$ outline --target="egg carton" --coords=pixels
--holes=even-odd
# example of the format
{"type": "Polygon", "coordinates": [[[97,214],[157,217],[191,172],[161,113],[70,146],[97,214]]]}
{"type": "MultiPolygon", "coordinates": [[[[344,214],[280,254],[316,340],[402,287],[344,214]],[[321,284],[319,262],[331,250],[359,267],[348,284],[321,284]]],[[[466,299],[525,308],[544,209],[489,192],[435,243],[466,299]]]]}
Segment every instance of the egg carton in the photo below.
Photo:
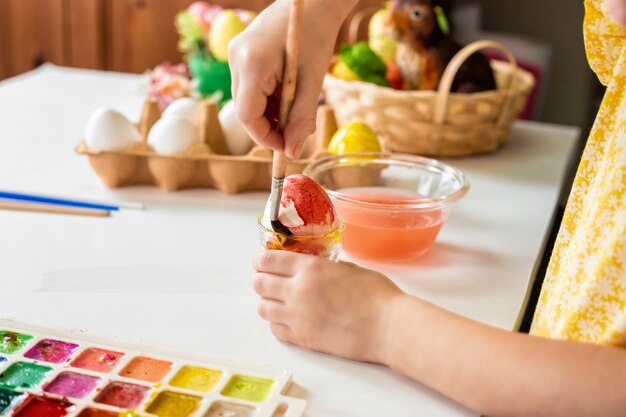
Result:
{"type": "MultiPolygon", "coordinates": [[[[227,193],[235,193],[259,190],[269,190],[271,185],[272,151],[255,145],[246,155],[229,155],[225,137],[218,116],[218,106],[212,101],[202,101],[202,118],[199,129],[201,141],[190,148],[187,152],[174,156],[158,154],[147,145],[148,132],[161,116],[157,103],[149,98],[144,104],[140,121],[137,126],[142,140],[133,143],[123,151],[103,151],[90,149],[83,138],[76,149],[78,154],[87,156],[92,168],[107,187],[114,188],[149,184],[156,185],[168,191],[173,191],[191,188],[214,188],[227,193]]],[[[309,138],[304,149],[302,158],[288,161],[286,175],[302,173],[305,167],[313,161],[329,155],[326,148],[337,127],[333,111],[327,106],[319,106],[316,133],[309,138]]]]}

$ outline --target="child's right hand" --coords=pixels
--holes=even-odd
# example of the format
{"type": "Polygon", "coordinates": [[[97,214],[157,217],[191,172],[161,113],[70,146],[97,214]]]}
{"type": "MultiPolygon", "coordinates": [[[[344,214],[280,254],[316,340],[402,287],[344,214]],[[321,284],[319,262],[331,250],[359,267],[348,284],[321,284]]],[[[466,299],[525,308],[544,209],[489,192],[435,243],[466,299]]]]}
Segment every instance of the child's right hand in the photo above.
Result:
{"type": "Polygon", "coordinates": [[[254,289],[262,298],[259,303],[259,315],[270,323],[273,334],[281,340],[310,349],[361,361],[380,363],[388,363],[387,351],[392,345],[388,339],[393,338],[392,309],[406,296],[395,284],[382,274],[347,263],[336,263],[323,258],[284,251],[266,251],[254,257],[253,264],[257,272],[253,280],[254,289]]]}
{"type": "Polygon", "coordinates": [[[288,157],[295,158],[299,157],[306,138],[315,131],[317,104],[324,77],[329,65],[340,26],[355,0],[315,0],[305,1],[296,96],[290,117],[284,131],[284,137],[272,129],[270,123],[265,116],[268,99],[282,80],[286,43],[287,30],[291,0],[277,0],[256,18],[250,26],[233,40],[229,47],[229,61],[232,77],[232,94],[238,116],[255,142],[275,150],[285,151],[288,157]]]}

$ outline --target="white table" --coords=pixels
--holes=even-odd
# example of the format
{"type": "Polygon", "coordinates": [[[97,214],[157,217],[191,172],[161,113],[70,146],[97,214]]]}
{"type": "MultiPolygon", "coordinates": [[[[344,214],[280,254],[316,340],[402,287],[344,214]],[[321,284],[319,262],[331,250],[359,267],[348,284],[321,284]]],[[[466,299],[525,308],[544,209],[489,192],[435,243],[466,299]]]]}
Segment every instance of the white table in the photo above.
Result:
{"type": "MultiPolygon", "coordinates": [[[[107,219],[0,211],[0,316],[47,325],[85,329],[98,333],[128,336],[222,356],[266,363],[293,370],[296,384],[292,392],[311,401],[307,416],[471,416],[475,413],[383,367],[347,361],[282,344],[271,337],[266,324],[256,316],[256,298],[249,287],[251,256],[258,251],[256,221],[267,195],[254,193],[231,196],[207,189],[168,193],[151,186],[106,190],[84,159],[73,152],[91,112],[100,105],[112,106],[137,119],[143,98],[138,76],[59,68],[48,66],[0,85],[0,188],[142,202],[150,208],[144,212],[127,211],[107,219]]],[[[457,207],[434,249],[422,259],[403,265],[368,265],[389,274],[403,289],[465,316],[506,329],[514,329],[550,224],[568,162],[579,132],[573,128],[521,122],[515,127],[510,141],[497,155],[451,161],[468,174],[473,189],[457,207]]]]}

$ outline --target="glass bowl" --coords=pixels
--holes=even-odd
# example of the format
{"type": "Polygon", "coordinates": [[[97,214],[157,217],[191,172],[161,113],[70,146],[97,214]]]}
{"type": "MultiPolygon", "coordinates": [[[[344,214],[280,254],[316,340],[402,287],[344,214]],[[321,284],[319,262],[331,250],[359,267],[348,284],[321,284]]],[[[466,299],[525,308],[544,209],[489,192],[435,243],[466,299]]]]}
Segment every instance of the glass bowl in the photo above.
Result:
{"type": "Polygon", "coordinates": [[[356,153],[323,158],[310,164],[303,173],[315,180],[327,191],[335,206],[338,216],[347,224],[343,242],[343,249],[352,256],[368,260],[385,261],[407,261],[421,256],[431,248],[450,213],[453,204],[462,198],[469,189],[468,180],[462,172],[437,160],[410,155],[389,153],[356,153]]]}
{"type": "Polygon", "coordinates": [[[342,240],[345,229],[345,224],[340,220],[338,220],[338,226],[332,231],[323,235],[299,236],[289,236],[275,231],[267,227],[263,223],[263,216],[261,216],[258,221],[261,245],[264,250],[283,250],[305,254],[320,256],[332,260],[337,260],[342,248],[342,240]]]}

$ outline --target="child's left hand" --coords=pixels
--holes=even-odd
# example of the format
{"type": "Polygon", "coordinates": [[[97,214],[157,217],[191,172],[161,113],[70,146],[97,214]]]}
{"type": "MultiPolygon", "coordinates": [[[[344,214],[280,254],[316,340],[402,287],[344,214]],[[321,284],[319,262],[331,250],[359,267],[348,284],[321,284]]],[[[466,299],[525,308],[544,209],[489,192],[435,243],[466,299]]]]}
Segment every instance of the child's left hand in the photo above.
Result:
{"type": "Polygon", "coordinates": [[[254,290],[262,297],[259,304],[259,315],[271,323],[272,333],[282,341],[299,345],[309,349],[367,362],[386,363],[385,351],[389,334],[394,326],[388,322],[389,312],[395,301],[403,298],[404,294],[395,284],[382,274],[361,268],[353,264],[333,262],[323,258],[284,251],[265,251],[254,258],[253,265],[257,272],[253,279],[254,290]]]}

